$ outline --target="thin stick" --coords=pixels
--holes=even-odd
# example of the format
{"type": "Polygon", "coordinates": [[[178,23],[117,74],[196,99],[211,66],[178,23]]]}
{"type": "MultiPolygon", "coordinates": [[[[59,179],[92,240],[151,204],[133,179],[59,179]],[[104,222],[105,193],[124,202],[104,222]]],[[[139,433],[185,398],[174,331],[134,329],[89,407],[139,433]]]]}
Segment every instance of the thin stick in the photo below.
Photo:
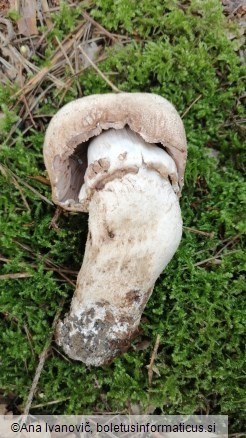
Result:
{"type": "Polygon", "coordinates": [[[0,275],[0,280],[17,279],[21,278],[25,278],[32,277],[33,275],[33,274],[25,272],[21,272],[19,273],[12,273],[0,275]]]}
{"type": "MultiPolygon", "coordinates": [[[[196,252],[196,255],[203,253],[207,251],[214,252],[217,250],[218,246],[219,246],[222,244],[226,244],[222,249],[224,250],[225,248],[234,243],[241,237],[241,234],[237,234],[236,236],[230,237],[219,242],[216,246],[211,248],[207,248],[200,250],[196,252]],[[228,246],[227,244],[228,242],[228,246]]],[[[223,251],[219,250],[220,251],[216,252],[216,256],[218,256],[219,253],[223,251]]]]}
{"type": "Polygon", "coordinates": [[[233,236],[231,236],[225,239],[220,242],[221,243],[233,242],[241,237],[241,233],[239,233],[233,236]]]}
{"type": "Polygon", "coordinates": [[[237,234],[237,235],[229,239],[225,245],[216,253],[216,257],[217,256],[222,253],[225,249],[236,241],[240,236],[240,234],[237,234]]]}
{"type": "MultiPolygon", "coordinates": [[[[67,90],[69,86],[70,87],[73,82],[73,79],[77,76],[83,73],[89,66],[84,67],[84,66],[73,75],[69,77],[65,83],[63,88],[66,88],[65,92],[65,94],[67,90]]],[[[104,54],[97,59],[97,63],[98,63],[106,59],[106,57],[104,54]]],[[[62,99],[59,101],[62,102],[62,99]]]]}
{"type": "Polygon", "coordinates": [[[116,43],[117,41],[117,39],[108,31],[102,26],[93,19],[88,13],[84,12],[82,12],[82,16],[88,21],[94,25],[97,28],[110,39],[114,42],[116,43]]]}
{"type": "Polygon", "coordinates": [[[28,341],[28,342],[30,346],[33,358],[35,358],[35,355],[32,343],[32,338],[28,328],[27,324],[25,324],[23,325],[28,341]]]}
{"type": "Polygon", "coordinates": [[[12,177],[13,179],[13,183],[15,186],[19,191],[22,199],[25,206],[29,212],[30,213],[31,213],[31,209],[27,201],[22,189],[20,185],[14,176],[12,177]]]}
{"type": "Polygon", "coordinates": [[[68,65],[71,71],[72,75],[76,74],[75,73],[74,69],[69,59],[65,50],[64,49],[64,48],[59,39],[56,35],[55,38],[62,53],[67,62],[68,65]]]}
{"type": "Polygon", "coordinates": [[[46,197],[40,193],[35,189],[31,186],[16,175],[14,176],[27,188],[48,204],[53,206],[53,203],[46,197]]]}
{"type": "Polygon", "coordinates": [[[181,118],[184,118],[186,115],[197,101],[200,100],[201,96],[202,98],[202,94],[200,94],[189,106],[184,112],[181,116],[181,118]]]}
{"type": "Polygon", "coordinates": [[[50,222],[49,227],[49,228],[58,229],[59,229],[58,225],[57,223],[59,218],[62,213],[62,208],[58,206],[55,211],[55,213],[53,217],[50,222]]]}
{"type": "MultiPolygon", "coordinates": [[[[29,115],[31,121],[35,129],[37,129],[37,126],[33,118],[32,113],[31,111],[25,95],[23,95],[23,101],[26,108],[26,110],[29,115]]],[[[20,76],[21,88],[25,87],[24,86],[24,84],[22,78],[23,67],[21,65],[20,68],[20,76]]]]}
{"type": "MultiPolygon", "coordinates": [[[[64,269],[63,272],[59,269],[59,266],[51,260],[47,258],[44,261],[45,264],[52,267],[52,271],[53,270],[59,273],[60,276],[65,279],[68,283],[74,287],[76,286],[76,283],[72,281],[64,274],[64,269]],[[58,269],[54,269],[54,268],[58,268],[58,269]]],[[[22,243],[15,239],[12,240],[19,246],[29,252],[34,256],[42,260],[43,258],[42,256],[38,256],[40,255],[34,253],[31,248],[26,245],[22,244],[22,243]]]]}
{"type": "Polygon", "coordinates": [[[233,10],[232,10],[228,16],[228,19],[232,18],[238,10],[239,8],[244,7],[244,2],[242,2],[233,10]]]}
{"type": "Polygon", "coordinates": [[[114,91],[117,93],[118,93],[122,92],[111,82],[90,58],[82,48],[80,44],[79,49],[83,55],[88,61],[91,65],[102,78],[112,89],[114,91]]]}
{"type": "Polygon", "coordinates": [[[56,404],[66,401],[70,399],[70,397],[66,397],[66,398],[56,400],[48,402],[35,405],[31,406],[31,409],[33,409],[47,406],[56,404]]]}
{"type": "MultiPolygon", "coordinates": [[[[56,35],[55,38],[62,53],[63,53],[64,57],[65,58],[70,69],[72,75],[75,75],[75,71],[66,52],[59,39],[56,35]]],[[[77,86],[80,93],[80,95],[82,95],[82,91],[80,86],[78,78],[76,76],[77,86]]]]}
{"type": "MultiPolygon", "coordinates": [[[[199,266],[211,261],[215,260],[219,258],[219,254],[217,254],[214,256],[201,261],[194,264],[193,266],[199,266]]],[[[227,256],[232,254],[235,253],[242,251],[240,250],[232,250],[234,251],[230,251],[224,254],[223,255],[223,256],[227,256]]]]}
{"type": "Polygon", "coordinates": [[[232,438],[245,438],[246,434],[246,431],[242,433],[239,433],[229,434],[229,437],[232,438]]]}
{"type": "Polygon", "coordinates": [[[51,332],[46,342],[43,350],[39,357],[39,362],[37,367],[36,370],[32,384],[23,413],[23,415],[28,415],[30,410],[31,406],[37,387],[40,377],[50,346],[56,326],[62,310],[65,301],[63,298],[61,305],[57,311],[57,312],[53,321],[51,332]]]}
{"type": "Polygon", "coordinates": [[[1,255],[0,257],[0,261],[4,262],[8,262],[7,263],[12,261],[12,260],[5,257],[1,255]]]}
{"type": "Polygon", "coordinates": [[[150,387],[152,383],[153,373],[153,368],[154,362],[156,358],[158,349],[159,347],[161,337],[158,333],[155,344],[151,357],[149,365],[147,366],[148,370],[148,379],[149,385],[150,387]]]}
{"type": "Polygon", "coordinates": [[[189,227],[183,226],[183,228],[186,232],[187,231],[197,234],[201,235],[211,238],[215,237],[214,236],[214,232],[211,232],[211,233],[199,230],[189,227]]]}
{"type": "Polygon", "coordinates": [[[3,174],[3,175],[7,176],[9,174],[10,177],[15,186],[16,185],[16,181],[18,181],[43,200],[50,205],[54,206],[53,205],[53,204],[48,198],[41,194],[35,189],[23,180],[6,166],[0,164],[0,169],[3,174]]]}
{"type": "MultiPolygon", "coordinates": [[[[36,86],[42,82],[45,77],[50,74],[50,73],[56,66],[61,60],[63,54],[59,48],[55,53],[50,61],[49,67],[47,66],[44,67],[24,85],[24,87],[13,95],[12,98],[16,97],[21,96],[22,99],[23,94],[27,94],[33,90],[36,86]]],[[[78,27],[75,31],[70,33],[61,43],[66,53],[71,48],[74,43],[74,39],[79,39],[84,31],[84,23],[80,23],[78,27]],[[73,36],[73,38],[70,37],[73,36]]],[[[59,88],[64,86],[64,82],[59,79],[55,78],[56,80],[56,84],[59,88]]]]}
{"type": "MultiPolygon", "coordinates": [[[[30,214],[31,210],[22,190],[22,189],[19,184],[15,177],[12,175],[11,174],[11,178],[14,185],[19,191],[22,199],[25,206],[29,212],[30,214]]],[[[9,174],[8,173],[8,169],[1,165],[0,166],[0,170],[5,177],[6,178],[8,178],[9,174]]]]}
{"type": "Polygon", "coordinates": [[[31,191],[39,197],[48,204],[53,206],[53,203],[46,197],[40,193],[35,189],[23,180],[18,176],[11,171],[9,170],[10,173],[14,175],[16,179],[20,181],[21,185],[22,184],[31,191]]]}
{"type": "MultiPolygon", "coordinates": [[[[48,271],[60,273],[67,273],[73,275],[77,277],[79,271],[77,271],[60,267],[55,268],[55,267],[44,266],[44,268],[43,269],[48,271]]],[[[9,263],[13,261],[12,259],[9,259],[0,255],[0,261],[2,262],[9,263]]],[[[28,267],[37,268],[40,266],[34,263],[28,263],[28,267]]],[[[23,267],[27,267],[26,266],[25,262],[20,262],[20,265],[23,265],[23,267]]],[[[42,258],[41,256],[40,258],[42,258]]]]}

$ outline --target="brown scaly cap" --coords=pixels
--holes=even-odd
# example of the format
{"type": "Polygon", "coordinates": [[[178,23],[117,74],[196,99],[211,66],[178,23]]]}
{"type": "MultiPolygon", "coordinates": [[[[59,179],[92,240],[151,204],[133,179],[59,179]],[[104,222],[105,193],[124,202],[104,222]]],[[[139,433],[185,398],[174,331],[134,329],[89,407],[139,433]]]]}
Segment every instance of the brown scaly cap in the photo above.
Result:
{"type": "Polygon", "coordinates": [[[138,134],[147,142],[161,144],[174,160],[178,169],[180,196],[183,185],[184,173],[187,155],[187,146],[185,133],[182,120],[173,105],[163,97],[154,94],[144,93],[121,93],[119,94],[110,94],[92,95],[78,99],[64,106],[52,119],[47,130],[44,145],[44,158],[51,182],[53,201],[64,208],[71,210],[84,211],[84,207],[78,202],[78,194],[83,182],[86,165],[86,152],[89,139],[100,134],[104,130],[112,128],[121,129],[128,124],[130,129],[138,134]]]}

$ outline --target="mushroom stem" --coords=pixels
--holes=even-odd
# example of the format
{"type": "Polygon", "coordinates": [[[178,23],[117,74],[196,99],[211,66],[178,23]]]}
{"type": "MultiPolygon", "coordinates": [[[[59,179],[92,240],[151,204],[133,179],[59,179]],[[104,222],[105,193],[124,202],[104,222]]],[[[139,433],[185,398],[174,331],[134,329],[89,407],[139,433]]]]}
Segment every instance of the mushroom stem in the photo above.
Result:
{"type": "Polygon", "coordinates": [[[82,361],[88,365],[99,366],[110,361],[129,346],[130,340],[136,331],[144,308],[152,292],[156,280],[173,256],[180,242],[182,231],[182,221],[178,198],[167,176],[171,174],[175,175],[176,169],[174,161],[164,150],[153,144],[146,143],[141,137],[127,129],[106,131],[91,141],[88,151],[88,167],[79,196],[81,202],[88,198],[89,224],[88,236],[83,263],[78,276],[76,291],[72,301],[70,312],[58,326],[57,333],[57,341],[71,358],[82,361]]]}

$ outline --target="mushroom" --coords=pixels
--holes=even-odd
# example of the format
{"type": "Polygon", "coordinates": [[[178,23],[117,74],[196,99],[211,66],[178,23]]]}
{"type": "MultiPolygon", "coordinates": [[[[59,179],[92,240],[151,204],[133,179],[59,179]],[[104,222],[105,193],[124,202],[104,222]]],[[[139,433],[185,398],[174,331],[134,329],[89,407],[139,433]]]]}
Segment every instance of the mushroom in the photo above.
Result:
{"type": "Polygon", "coordinates": [[[118,355],[127,350],[137,330],[143,310],[153,290],[155,282],[173,256],[181,240],[182,226],[179,198],[182,188],[186,157],[186,138],[182,121],[172,104],[160,96],[146,93],[121,93],[115,94],[93,95],[81,98],[66,105],[53,117],[47,130],[44,145],[44,158],[51,182],[53,202],[68,211],[89,212],[89,227],[84,257],[70,311],[63,322],[59,321],[57,328],[57,342],[72,359],[79,360],[88,365],[99,366],[109,362],[118,355]]]}

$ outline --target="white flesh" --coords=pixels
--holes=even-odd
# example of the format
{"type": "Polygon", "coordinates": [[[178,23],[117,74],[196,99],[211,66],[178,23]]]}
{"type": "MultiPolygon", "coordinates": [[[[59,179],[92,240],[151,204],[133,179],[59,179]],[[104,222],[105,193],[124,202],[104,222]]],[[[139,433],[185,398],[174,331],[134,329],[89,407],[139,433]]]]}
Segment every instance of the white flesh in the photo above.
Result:
{"type": "Polygon", "coordinates": [[[117,131],[113,130],[107,131],[91,141],[88,151],[88,173],[80,193],[80,200],[90,192],[89,213],[89,230],[83,263],[78,277],[76,291],[72,301],[70,313],[58,328],[58,340],[68,355],[89,365],[100,365],[110,360],[122,351],[137,328],[145,305],[153,289],[155,282],[174,254],[180,242],[182,231],[182,221],[178,199],[168,178],[168,174],[176,172],[175,164],[168,154],[157,146],[147,144],[138,136],[125,129],[117,131]],[[100,189],[93,189],[100,176],[107,177],[111,173],[113,178],[105,182],[100,189]],[[100,172],[98,162],[102,159],[109,160],[109,165],[100,172]],[[127,174],[117,174],[119,168],[130,169],[127,174]],[[95,173],[91,172],[95,165],[95,173]],[[136,171],[130,170],[136,167],[136,171]]]}

